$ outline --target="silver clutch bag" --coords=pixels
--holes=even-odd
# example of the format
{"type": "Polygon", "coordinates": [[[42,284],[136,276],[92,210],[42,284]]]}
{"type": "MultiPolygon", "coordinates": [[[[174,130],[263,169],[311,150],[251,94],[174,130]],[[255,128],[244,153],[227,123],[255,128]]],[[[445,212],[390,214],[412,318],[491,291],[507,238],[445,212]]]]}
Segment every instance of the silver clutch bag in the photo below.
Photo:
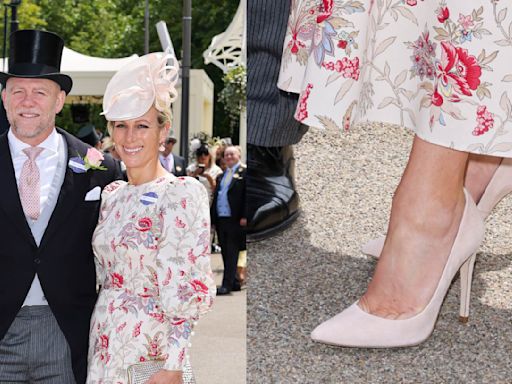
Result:
{"type": "MultiPolygon", "coordinates": [[[[131,365],[127,368],[128,380],[128,384],[144,384],[148,381],[151,376],[163,368],[165,361],[161,360],[154,360],[135,364],[131,365]]],[[[183,366],[183,384],[195,384],[196,382],[189,363],[187,359],[183,366]]]]}

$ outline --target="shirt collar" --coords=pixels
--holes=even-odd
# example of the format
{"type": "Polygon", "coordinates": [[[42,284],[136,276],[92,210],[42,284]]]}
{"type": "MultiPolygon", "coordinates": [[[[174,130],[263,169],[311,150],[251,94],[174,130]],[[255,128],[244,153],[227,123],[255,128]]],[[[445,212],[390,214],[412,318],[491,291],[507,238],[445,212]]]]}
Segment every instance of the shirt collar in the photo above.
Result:
{"type": "Polygon", "coordinates": [[[172,157],[173,155],[172,151],[168,156],[164,156],[164,154],[162,153],[159,154],[160,158],[164,160],[166,160],[172,157]]]}
{"type": "Polygon", "coordinates": [[[241,162],[239,160],[239,162],[234,165],[234,166],[230,168],[232,171],[233,172],[235,172],[238,168],[240,166],[241,162]]]}
{"type": "MultiPolygon", "coordinates": [[[[37,146],[46,150],[41,153],[42,156],[47,156],[51,154],[55,154],[58,152],[59,142],[59,137],[57,132],[55,128],[54,128],[51,133],[43,142],[37,146]]],[[[8,134],[8,139],[11,150],[14,157],[20,156],[24,148],[30,147],[30,145],[20,140],[12,133],[12,129],[9,129],[8,134]]],[[[22,155],[25,156],[25,154],[22,155]]]]}

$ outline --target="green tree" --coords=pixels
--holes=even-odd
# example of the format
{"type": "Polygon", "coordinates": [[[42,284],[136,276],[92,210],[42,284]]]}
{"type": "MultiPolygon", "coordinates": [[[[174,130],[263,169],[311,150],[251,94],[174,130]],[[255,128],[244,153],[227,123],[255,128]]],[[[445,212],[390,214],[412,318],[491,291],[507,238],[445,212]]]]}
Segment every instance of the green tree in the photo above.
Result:
{"type": "MultiPolygon", "coordinates": [[[[41,13],[41,7],[33,2],[27,1],[29,2],[22,2],[18,9],[18,20],[20,29],[23,28],[33,28],[44,29],[46,26],[46,21],[42,18],[41,13]]],[[[3,39],[4,29],[4,10],[10,8],[4,5],[4,8],[0,14],[2,18],[0,28],[0,35],[3,39]]],[[[8,32],[10,29],[10,11],[9,11],[7,20],[8,26],[8,32]]]]}

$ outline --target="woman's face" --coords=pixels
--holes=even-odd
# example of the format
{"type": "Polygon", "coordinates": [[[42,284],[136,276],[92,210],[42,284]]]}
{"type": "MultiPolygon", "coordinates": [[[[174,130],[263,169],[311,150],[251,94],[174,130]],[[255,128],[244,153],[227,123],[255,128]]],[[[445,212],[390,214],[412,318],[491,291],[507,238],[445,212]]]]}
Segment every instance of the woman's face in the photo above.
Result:
{"type": "Polygon", "coordinates": [[[125,163],[127,170],[134,169],[142,169],[158,163],[158,156],[160,143],[164,141],[170,125],[167,123],[165,128],[158,127],[158,111],[153,107],[145,114],[138,118],[130,120],[113,122],[112,136],[117,151],[121,159],[125,163]]]}
{"type": "Polygon", "coordinates": [[[207,167],[209,163],[209,155],[201,155],[197,157],[198,164],[203,164],[207,167]]]}

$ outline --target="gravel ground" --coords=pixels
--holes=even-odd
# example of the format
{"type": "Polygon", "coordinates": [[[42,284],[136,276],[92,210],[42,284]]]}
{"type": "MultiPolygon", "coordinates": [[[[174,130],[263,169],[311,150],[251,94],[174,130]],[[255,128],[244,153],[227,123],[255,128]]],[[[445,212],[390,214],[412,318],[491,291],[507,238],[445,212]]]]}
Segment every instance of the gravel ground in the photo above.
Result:
{"type": "Polygon", "coordinates": [[[512,198],[504,199],[488,219],[486,237],[478,256],[473,283],[470,320],[466,326],[458,322],[459,279],[454,281],[445,301],[433,334],[426,342],[417,347],[382,350],[339,348],[313,343],[308,334],[317,325],[348,306],[363,294],[376,262],[360,252],[360,244],[385,231],[393,192],[404,168],[412,139],[411,133],[399,127],[373,123],[357,127],[347,134],[331,131],[310,130],[296,148],[296,181],[301,200],[302,214],[295,224],[283,234],[263,242],[249,244],[251,278],[248,291],[248,383],[508,383],[512,383],[512,271],[511,216],[512,198]]]}

